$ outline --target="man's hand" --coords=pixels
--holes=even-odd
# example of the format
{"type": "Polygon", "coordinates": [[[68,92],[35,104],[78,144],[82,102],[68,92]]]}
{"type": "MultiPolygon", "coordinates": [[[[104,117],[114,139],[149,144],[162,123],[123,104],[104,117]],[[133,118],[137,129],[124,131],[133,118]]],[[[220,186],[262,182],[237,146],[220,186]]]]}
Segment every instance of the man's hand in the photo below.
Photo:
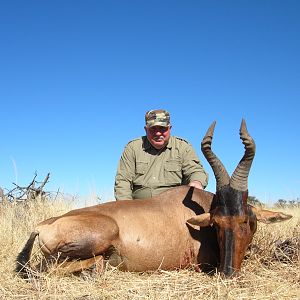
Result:
{"type": "Polygon", "coordinates": [[[203,190],[203,186],[202,186],[201,182],[197,181],[193,181],[188,184],[188,185],[199,189],[203,190]]]}

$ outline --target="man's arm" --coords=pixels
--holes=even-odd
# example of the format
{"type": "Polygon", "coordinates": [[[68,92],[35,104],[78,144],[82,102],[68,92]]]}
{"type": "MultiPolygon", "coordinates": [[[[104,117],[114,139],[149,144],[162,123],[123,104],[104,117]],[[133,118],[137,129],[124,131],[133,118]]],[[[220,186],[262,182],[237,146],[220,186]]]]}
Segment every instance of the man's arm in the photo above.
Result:
{"type": "Polygon", "coordinates": [[[189,144],[188,143],[183,153],[182,161],[183,161],[182,167],[183,179],[184,182],[189,185],[200,189],[204,189],[207,186],[208,182],[208,175],[205,171],[195,151],[191,145],[189,144]]]}
{"type": "Polygon", "coordinates": [[[114,192],[116,200],[127,200],[132,199],[132,182],[134,177],[135,171],[135,158],[133,150],[129,144],[128,143],[123,152],[119,162],[115,179],[114,192]]]}
{"type": "Polygon", "coordinates": [[[200,181],[199,181],[193,180],[195,181],[190,182],[188,185],[202,190],[203,188],[203,187],[200,181]]]}

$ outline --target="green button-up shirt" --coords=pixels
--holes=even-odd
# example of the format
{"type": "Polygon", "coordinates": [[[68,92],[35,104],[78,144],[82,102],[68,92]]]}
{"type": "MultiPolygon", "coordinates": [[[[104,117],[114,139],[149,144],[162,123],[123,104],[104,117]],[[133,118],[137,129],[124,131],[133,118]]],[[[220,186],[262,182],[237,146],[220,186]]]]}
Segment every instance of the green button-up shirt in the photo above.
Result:
{"type": "Polygon", "coordinates": [[[115,197],[117,200],[132,199],[139,199],[151,197],[160,193],[172,187],[189,183],[196,180],[200,182],[204,188],[207,186],[208,176],[192,146],[186,140],[173,136],[171,136],[167,145],[164,149],[160,150],[155,149],[148,140],[145,135],[128,143],[124,150],[119,163],[115,180],[115,197]]]}

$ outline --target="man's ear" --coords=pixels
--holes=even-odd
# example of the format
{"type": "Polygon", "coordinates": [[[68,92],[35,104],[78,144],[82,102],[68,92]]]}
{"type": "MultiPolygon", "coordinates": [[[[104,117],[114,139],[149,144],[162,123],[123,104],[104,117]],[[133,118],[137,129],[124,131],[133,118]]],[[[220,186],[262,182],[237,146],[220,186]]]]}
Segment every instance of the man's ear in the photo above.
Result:
{"type": "Polygon", "coordinates": [[[209,213],[203,213],[203,214],[195,216],[187,220],[187,224],[188,223],[192,225],[196,225],[202,227],[206,227],[210,225],[211,223],[211,214],[209,213]]]}
{"type": "Polygon", "coordinates": [[[294,216],[280,212],[275,212],[267,210],[259,209],[252,206],[252,210],[255,214],[257,219],[257,221],[267,224],[273,223],[280,222],[291,219],[294,216]]]}

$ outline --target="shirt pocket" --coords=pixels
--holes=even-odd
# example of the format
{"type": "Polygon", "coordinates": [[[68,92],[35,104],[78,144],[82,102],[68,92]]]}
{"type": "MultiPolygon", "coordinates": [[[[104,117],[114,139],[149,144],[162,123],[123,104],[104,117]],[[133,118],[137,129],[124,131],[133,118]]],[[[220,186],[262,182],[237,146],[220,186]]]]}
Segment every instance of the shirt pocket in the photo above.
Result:
{"type": "Polygon", "coordinates": [[[135,176],[133,180],[133,184],[137,186],[138,185],[143,186],[144,184],[144,179],[146,172],[147,174],[148,166],[148,162],[146,161],[137,161],[136,164],[135,176]]]}
{"type": "Polygon", "coordinates": [[[172,159],[171,160],[167,160],[165,163],[164,169],[165,173],[165,182],[172,185],[180,185],[182,180],[182,169],[181,162],[180,160],[172,159]]]}
{"type": "Polygon", "coordinates": [[[142,175],[146,173],[148,166],[148,162],[146,161],[137,161],[136,164],[136,174],[138,174],[142,175]]]}

